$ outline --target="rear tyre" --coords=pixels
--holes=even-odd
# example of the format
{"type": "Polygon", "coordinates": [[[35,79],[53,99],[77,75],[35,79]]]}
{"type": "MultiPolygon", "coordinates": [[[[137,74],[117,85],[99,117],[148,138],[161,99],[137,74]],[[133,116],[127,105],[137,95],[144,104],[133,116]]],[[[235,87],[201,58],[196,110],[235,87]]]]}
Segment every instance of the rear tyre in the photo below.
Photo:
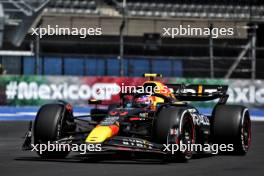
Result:
{"type": "MultiPolygon", "coordinates": [[[[33,130],[34,136],[34,143],[37,144],[47,144],[48,142],[52,143],[52,142],[64,137],[67,135],[67,132],[74,131],[76,126],[75,125],[73,118],[71,105],[60,102],[61,103],[43,105],[39,110],[36,117],[34,124],[34,132],[33,130]]],[[[64,158],[68,155],[70,151],[45,151],[41,153],[37,151],[38,155],[44,158],[64,158]]]]}
{"type": "Polygon", "coordinates": [[[213,114],[213,124],[212,129],[214,142],[220,144],[233,145],[233,151],[228,151],[234,154],[241,155],[245,155],[248,151],[250,147],[251,141],[251,122],[249,112],[247,108],[243,106],[235,105],[219,105],[215,107],[213,114]]]}
{"type": "MultiPolygon", "coordinates": [[[[154,136],[153,136],[155,140],[159,143],[166,144],[171,144],[180,147],[181,144],[189,145],[195,143],[195,130],[193,122],[191,117],[186,108],[178,107],[170,107],[166,108],[163,108],[159,113],[154,121],[153,132],[154,136]]],[[[184,150],[182,150],[178,149],[175,153],[169,152],[169,157],[167,158],[169,161],[173,161],[186,162],[192,157],[192,151],[188,148],[184,150]]]]}

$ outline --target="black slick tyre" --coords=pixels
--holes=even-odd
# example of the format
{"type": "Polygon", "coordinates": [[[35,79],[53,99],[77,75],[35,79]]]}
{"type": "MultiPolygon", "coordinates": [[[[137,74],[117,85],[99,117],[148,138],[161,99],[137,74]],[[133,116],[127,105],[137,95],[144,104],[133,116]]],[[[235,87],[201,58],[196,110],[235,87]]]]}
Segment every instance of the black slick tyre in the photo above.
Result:
{"type": "MultiPolygon", "coordinates": [[[[173,146],[174,145],[180,147],[180,144],[186,144],[190,145],[195,143],[195,130],[193,122],[191,117],[187,109],[188,108],[178,107],[166,107],[168,108],[163,108],[159,113],[154,121],[153,128],[153,133],[155,140],[159,143],[165,144],[173,146]]],[[[172,151],[168,152],[168,156],[167,159],[171,160],[169,161],[174,161],[185,162],[192,158],[192,151],[187,149],[186,148],[183,152],[180,148],[178,150],[172,153],[172,151]]]]}
{"type": "Polygon", "coordinates": [[[233,151],[229,150],[227,152],[239,155],[245,155],[248,151],[250,147],[251,141],[251,122],[249,112],[247,108],[243,106],[237,105],[219,105],[215,107],[213,114],[213,123],[212,128],[213,140],[215,143],[222,144],[228,144],[233,146],[233,151]]]}
{"type": "MultiPolygon", "coordinates": [[[[59,103],[56,103],[52,104],[48,104],[44,105],[40,108],[38,112],[35,120],[33,129],[34,139],[34,143],[37,144],[45,144],[50,143],[66,136],[67,132],[76,130],[75,129],[75,124],[72,117],[72,109],[70,105],[69,104],[59,103]]],[[[70,151],[47,151],[47,150],[41,153],[38,150],[37,154],[44,158],[64,158],[68,155],[70,151]]]]}

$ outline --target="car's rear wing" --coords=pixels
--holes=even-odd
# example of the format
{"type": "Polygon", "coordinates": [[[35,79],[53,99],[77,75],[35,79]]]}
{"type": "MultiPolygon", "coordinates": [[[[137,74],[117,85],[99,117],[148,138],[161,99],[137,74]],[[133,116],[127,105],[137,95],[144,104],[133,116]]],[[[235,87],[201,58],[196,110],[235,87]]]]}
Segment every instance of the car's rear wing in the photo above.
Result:
{"type": "Polygon", "coordinates": [[[219,103],[226,103],[228,96],[227,92],[228,86],[226,85],[199,85],[193,84],[189,85],[179,84],[165,84],[169,87],[168,88],[172,90],[176,98],[181,101],[210,101],[219,98],[219,103]]]}

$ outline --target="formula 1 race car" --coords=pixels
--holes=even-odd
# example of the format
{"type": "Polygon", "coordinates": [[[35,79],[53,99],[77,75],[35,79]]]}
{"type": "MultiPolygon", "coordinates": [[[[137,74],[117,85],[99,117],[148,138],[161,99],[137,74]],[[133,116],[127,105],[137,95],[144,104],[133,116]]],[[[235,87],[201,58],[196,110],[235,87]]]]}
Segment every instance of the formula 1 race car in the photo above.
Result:
{"type": "MultiPolygon", "coordinates": [[[[31,137],[34,137],[34,145],[46,143],[78,145],[85,144],[100,144],[101,149],[98,153],[107,151],[116,152],[120,151],[124,152],[144,152],[161,154],[167,158],[175,159],[185,161],[191,158],[195,153],[206,153],[202,151],[194,151],[187,147],[183,150],[178,150],[174,153],[169,150],[169,146],[184,144],[201,144],[199,145],[227,144],[232,146],[232,150],[225,150],[220,152],[228,152],[234,154],[244,155],[248,152],[251,141],[251,122],[249,112],[246,107],[239,105],[227,105],[228,94],[227,93],[228,86],[222,85],[194,85],[172,84],[166,85],[153,79],[162,75],[156,74],[143,74],[150,79],[144,82],[142,86],[144,91],[137,89],[132,92],[125,92],[120,93],[120,102],[109,105],[107,109],[101,109],[97,107],[102,102],[98,100],[91,100],[88,102],[96,107],[91,110],[90,115],[80,116],[73,116],[73,109],[71,105],[62,101],[55,103],[43,105],[38,112],[34,124],[30,126],[23,145],[24,150],[32,149],[31,137]],[[202,114],[194,107],[187,102],[194,101],[210,101],[218,99],[214,107],[211,115],[206,115],[202,114]]],[[[69,153],[70,151],[46,151],[41,153],[37,151],[40,156],[46,158],[65,158],[69,153]]]]}

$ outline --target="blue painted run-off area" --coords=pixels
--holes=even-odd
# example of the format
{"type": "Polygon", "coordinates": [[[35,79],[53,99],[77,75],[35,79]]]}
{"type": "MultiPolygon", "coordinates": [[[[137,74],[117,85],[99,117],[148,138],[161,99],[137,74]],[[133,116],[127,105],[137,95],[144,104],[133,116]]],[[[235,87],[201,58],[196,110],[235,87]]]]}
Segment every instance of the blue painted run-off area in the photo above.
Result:
{"type": "MultiPolygon", "coordinates": [[[[25,121],[34,120],[35,117],[39,107],[17,107],[4,106],[0,107],[0,120],[9,121],[17,121],[15,120],[21,121],[25,121]]],[[[256,109],[250,109],[250,113],[253,120],[258,121],[264,121],[264,110],[256,109]]],[[[89,114],[91,109],[88,105],[87,107],[75,107],[74,110],[74,115],[80,115],[89,114]]],[[[204,114],[211,114],[212,109],[206,109],[202,108],[198,110],[204,114]]]]}

